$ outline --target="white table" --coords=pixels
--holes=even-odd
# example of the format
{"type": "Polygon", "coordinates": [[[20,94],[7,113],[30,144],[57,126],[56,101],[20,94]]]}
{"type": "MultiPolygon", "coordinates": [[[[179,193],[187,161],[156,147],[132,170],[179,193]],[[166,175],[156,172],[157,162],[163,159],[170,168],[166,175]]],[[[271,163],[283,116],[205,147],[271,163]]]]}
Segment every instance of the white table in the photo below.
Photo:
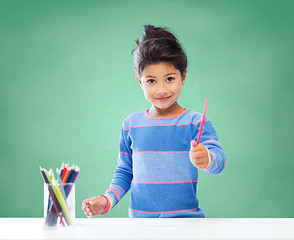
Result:
{"type": "Polygon", "coordinates": [[[75,227],[47,229],[43,227],[43,218],[0,218],[0,239],[129,239],[127,240],[136,239],[140,240],[147,239],[179,239],[183,240],[188,239],[224,239],[228,240],[233,239],[275,239],[279,240],[284,239],[294,239],[294,218],[217,218],[195,219],[172,218],[166,219],[139,219],[117,218],[95,218],[93,219],[79,218],[75,220],[75,227]]]}

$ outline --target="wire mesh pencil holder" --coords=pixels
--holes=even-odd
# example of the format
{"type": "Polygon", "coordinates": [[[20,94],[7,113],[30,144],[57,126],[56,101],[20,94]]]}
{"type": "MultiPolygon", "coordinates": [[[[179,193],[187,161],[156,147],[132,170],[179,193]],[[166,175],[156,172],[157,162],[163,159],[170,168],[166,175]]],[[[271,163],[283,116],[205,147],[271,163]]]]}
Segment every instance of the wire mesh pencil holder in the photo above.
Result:
{"type": "Polygon", "coordinates": [[[75,217],[75,183],[53,184],[48,183],[44,183],[44,227],[66,227],[74,225],[75,217]]]}

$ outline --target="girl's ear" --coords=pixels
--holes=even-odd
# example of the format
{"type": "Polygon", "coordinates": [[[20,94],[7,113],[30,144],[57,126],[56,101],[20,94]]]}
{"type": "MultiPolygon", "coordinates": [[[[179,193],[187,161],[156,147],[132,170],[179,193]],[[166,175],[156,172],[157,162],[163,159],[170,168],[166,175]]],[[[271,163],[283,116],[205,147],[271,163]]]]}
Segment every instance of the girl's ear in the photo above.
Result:
{"type": "Polygon", "coordinates": [[[186,70],[185,70],[182,75],[182,77],[181,75],[182,81],[181,85],[183,86],[185,82],[186,76],[186,70]]]}
{"type": "Polygon", "coordinates": [[[140,77],[136,74],[135,76],[137,81],[140,85],[142,88],[142,83],[140,77]]]}

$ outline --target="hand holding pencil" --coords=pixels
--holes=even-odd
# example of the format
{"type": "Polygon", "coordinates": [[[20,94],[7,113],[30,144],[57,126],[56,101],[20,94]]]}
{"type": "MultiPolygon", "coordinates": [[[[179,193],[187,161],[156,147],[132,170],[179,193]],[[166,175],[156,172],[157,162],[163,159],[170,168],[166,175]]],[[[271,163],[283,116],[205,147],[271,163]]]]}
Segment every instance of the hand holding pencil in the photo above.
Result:
{"type": "Polygon", "coordinates": [[[198,143],[194,140],[192,140],[189,154],[190,160],[193,165],[198,168],[205,168],[208,166],[209,162],[209,153],[207,149],[204,145],[200,144],[196,144],[198,143]]]}
{"type": "Polygon", "coordinates": [[[205,120],[205,115],[209,99],[207,97],[205,104],[202,119],[200,125],[197,141],[197,142],[194,140],[192,140],[190,144],[191,144],[189,154],[190,160],[195,167],[202,168],[206,168],[209,164],[209,153],[207,149],[204,145],[200,144],[201,136],[205,120]]]}

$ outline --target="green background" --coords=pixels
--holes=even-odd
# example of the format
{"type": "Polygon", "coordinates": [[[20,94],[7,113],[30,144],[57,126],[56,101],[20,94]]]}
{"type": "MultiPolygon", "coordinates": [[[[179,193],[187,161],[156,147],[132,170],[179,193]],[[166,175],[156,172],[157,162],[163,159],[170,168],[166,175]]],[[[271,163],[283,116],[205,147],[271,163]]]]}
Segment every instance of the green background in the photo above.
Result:
{"type": "MultiPolygon", "coordinates": [[[[6,1],[0,0],[0,7],[0,180],[1,192],[0,217],[43,217],[43,180],[39,171],[39,165],[47,169],[60,167],[62,162],[79,165],[81,172],[76,183],[76,217],[85,217],[80,207],[82,200],[104,192],[110,182],[116,165],[121,125],[124,118],[133,112],[144,111],[150,107],[135,79],[131,52],[136,46],[135,41],[142,33],[144,24],[169,27],[180,40],[188,57],[188,74],[179,102],[183,107],[202,112],[206,97],[210,99],[206,113],[214,125],[227,156],[227,167],[221,175],[213,176],[200,171],[198,194],[200,205],[208,217],[294,217],[293,115],[294,91],[293,75],[294,49],[294,1],[243,1],[190,1],[184,0],[152,1],[59,1],[6,1]]],[[[102,217],[128,217],[128,205],[130,197],[130,193],[108,214],[102,217]]]]}

